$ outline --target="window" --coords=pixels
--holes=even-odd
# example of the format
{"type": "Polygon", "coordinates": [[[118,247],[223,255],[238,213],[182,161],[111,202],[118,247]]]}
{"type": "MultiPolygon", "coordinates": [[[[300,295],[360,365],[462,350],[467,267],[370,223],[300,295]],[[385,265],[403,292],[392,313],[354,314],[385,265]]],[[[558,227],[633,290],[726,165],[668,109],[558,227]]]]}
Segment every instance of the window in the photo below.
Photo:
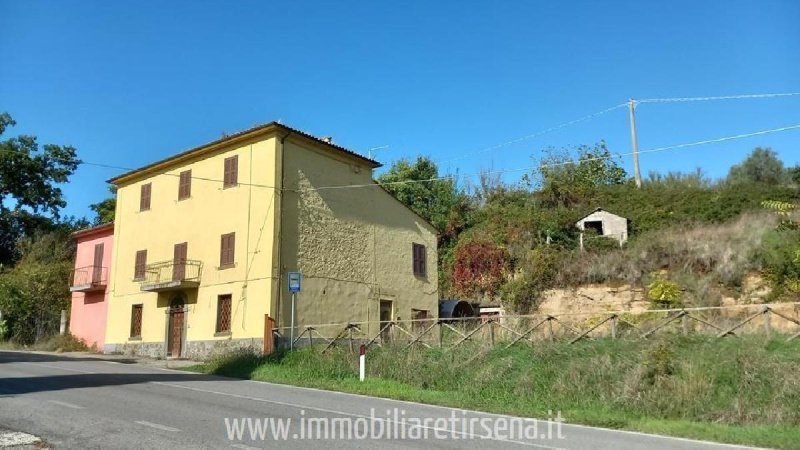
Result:
{"type": "Polygon", "coordinates": [[[224,175],[223,188],[234,187],[238,185],[238,154],[224,159],[224,175]]]}
{"type": "Polygon", "coordinates": [[[413,274],[417,276],[426,276],[426,248],[424,245],[413,243],[412,246],[413,274]]]}
{"type": "Polygon", "coordinates": [[[227,294],[218,296],[217,314],[216,333],[229,333],[231,330],[231,308],[232,298],[231,294],[227,294]]]}
{"type": "Polygon", "coordinates": [[[151,203],[151,192],[152,186],[150,182],[145,184],[141,185],[140,192],[140,211],[146,211],[150,209],[151,203]]]}
{"type": "Polygon", "coordinates": [[[140,338],[141,336],[143,308],[142,304],[132,306],[131,323],[130,338],[140,338]]]}
{"type": "Polygon", "coordinates": [[[225,268],[234,266],[235,247],[235,233],[221,235],[220,261],[220,268],[225,268]]]}
{"type": "Polygon", "coordinates": [[[413,318],[412,327],[413,330],[419,332],[426,330],[430,325],[428,318],[430,318],[428,310],[424,310],[412,309],[412,320],[413,318]]]}
{"type": "Polygon", "coordinates": [[[134,280],[141,280],[145,278],[146,270],[147,250],[140,250],[136,252],[135,263],[134,280]]]}
{"type": "Polygon", "coordinates": [[[191,170],[187,170],[180,173],[179,179],[179,183],[178,200],[188,199],[191,195],[191,170]]]}

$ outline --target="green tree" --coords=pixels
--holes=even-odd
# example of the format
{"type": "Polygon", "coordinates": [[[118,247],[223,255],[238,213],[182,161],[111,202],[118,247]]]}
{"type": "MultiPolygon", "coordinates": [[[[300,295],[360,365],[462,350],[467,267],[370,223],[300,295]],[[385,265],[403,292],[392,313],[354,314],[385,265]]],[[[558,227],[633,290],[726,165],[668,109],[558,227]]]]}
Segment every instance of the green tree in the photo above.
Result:
{"type": "Polygon", "coordinates": [[[541,160],[533,180],[526,179],[538,188],[538,194],[546,206],[574,206],[594,195],[597,189],[604,186],[624,184],[628,179],[626,171],[621,167],[603,141],[591,147],[585,145],[578,147],[576,152],[566,150],[556,151],[551,151],[541,160]],[[576,153],[578,157],[572,157],[576,153]]]}
{"type": "Polygon", "coordinates": [[[112,196],[97,203],[90,205],[90,209],[96,214],[94,221],[94,225],[98,225],[115,221],[114,220],[116,203],[116,193],[117,189],[116,186],[110,185],[109,190],[112,196]]]}
{"type": "Polygon", "coordinates": [[[445,178],[440,176],[437,166],[430,158],[420,156],[413,162],[403,159],[395,162],[389,170],[378,178],[378,182],[392,195],[434,226],[442,236],[449,236],[455,234],[465,225],[466,215],[469,208],[468,198],[458,186],[454,178],[445,178]]]}
{"type": "Polygon", "coordinates": [[[727,181],[734,184],[747,183],[759,183],[771,185],[777,185],[788,181],[788,173],[784,168],[783,162],[778,158],[776,153],[769,148],[756,147],[746,159],[739,164],[732,166],[727,177],[727,181]]]}
{"type": "Polygon", "coordinates": [[[60,319],[60,310],[69,308],[70,296],[68,285],[75,245],[68,233],[62,230],[19,240],[17,244],[20,259],[13,268],[0,272],[0,305],[6,324],[8,337],[19,343],[29,344],[53,335],[58,331],[60,319]]]}
{"type": "MultiPolygon", "coordinates": [[[[17,258],[15,242],[23,236],[29,236],[38,229],[51,227],[54,220],[58,220],[60,209],[66,205],[61,190],[58,185],[66,182],[76,169],[79,163],[74,147],[47,144],[40,147],[35,136],[22,135],[0,141],[0,264],[9,264],[17,258]]],[[[16,123],[8,113],[1,113],[0,118],[0,135],[16,123]]]]}

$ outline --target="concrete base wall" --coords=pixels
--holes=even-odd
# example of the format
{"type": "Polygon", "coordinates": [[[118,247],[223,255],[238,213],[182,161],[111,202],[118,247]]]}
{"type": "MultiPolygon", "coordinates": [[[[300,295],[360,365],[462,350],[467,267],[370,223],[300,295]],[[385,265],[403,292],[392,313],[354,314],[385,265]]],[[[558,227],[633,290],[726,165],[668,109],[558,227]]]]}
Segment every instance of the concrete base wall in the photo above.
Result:
{"type": "MultiPolygon", "coordinates": [[[[245,339],[207,340],[193,341],[185,341],[183,350],[182,358],[197,360],[203,360],[218,354],[239,349],[250,349],[257,353],[261,353],[263,349],[263,338],[247,338],[245,339]]],[[[118,354],[164,359],[166,355],[166,347],[164,342],[129,342],[120,344],[105,344],[103,353],[110,354],[118,354]]]]}

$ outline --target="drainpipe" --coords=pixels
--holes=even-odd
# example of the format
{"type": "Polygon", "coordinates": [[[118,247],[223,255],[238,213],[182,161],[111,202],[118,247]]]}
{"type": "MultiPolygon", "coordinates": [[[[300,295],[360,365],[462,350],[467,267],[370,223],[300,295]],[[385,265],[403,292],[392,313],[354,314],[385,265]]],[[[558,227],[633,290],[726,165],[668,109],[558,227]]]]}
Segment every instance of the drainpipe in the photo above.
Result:
{"type": "Polygon", "coordinates": [[[284,173],[285,161],[284,142],[292,133],[290,130],[285,135],[280,138],[280,156],[281,160],[280,169],[280,182],[276,188],[276,200],[278,203],[274,209],[278,215],[277,228],[276,235],[277,233],[278,257],[277,255],[278,271],[277,290],[275,299],[275,311],[273,311],[273,317],[279,328],[282,326],[280,321],[282,301],[282,284],[284,273],[282,262],[282,253],[283,249],[282,236],[282,224],[283,212],[282,203],[285,181],[285,171],[284,173]]]}

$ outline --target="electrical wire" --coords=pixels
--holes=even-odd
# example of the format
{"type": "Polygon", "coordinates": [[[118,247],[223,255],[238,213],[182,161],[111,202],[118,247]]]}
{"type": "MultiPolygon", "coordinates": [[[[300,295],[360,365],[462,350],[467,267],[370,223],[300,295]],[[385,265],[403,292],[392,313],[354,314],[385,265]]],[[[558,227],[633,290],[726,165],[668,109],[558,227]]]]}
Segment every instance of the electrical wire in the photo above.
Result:
{"type": "Polygon", "coordinates": [[[433,162],[440,163],[448,162],[466,159],[477,155],[493,151],[500,148],[535,138],[561,129],[569,126],[595,118],[620,108],[626,107],[628,103],[622,103],[606,109],[590,114],[581,117],[546,129],[511,140],[475,151],[466,153],[456,157],[444,159],[437,159],[433,162]]]}
{"type": "Polygon", "coordinates": [[[635,103],[662,103],[685,102],[711,101],[722,100],[748,99],[771,98],[799,96],[800,92],[792,92],[788,93],[778,93],[756,94],[748,94],[724,96],[689,97],[656,98],[650,98],[634,100],[635,103]]]}

